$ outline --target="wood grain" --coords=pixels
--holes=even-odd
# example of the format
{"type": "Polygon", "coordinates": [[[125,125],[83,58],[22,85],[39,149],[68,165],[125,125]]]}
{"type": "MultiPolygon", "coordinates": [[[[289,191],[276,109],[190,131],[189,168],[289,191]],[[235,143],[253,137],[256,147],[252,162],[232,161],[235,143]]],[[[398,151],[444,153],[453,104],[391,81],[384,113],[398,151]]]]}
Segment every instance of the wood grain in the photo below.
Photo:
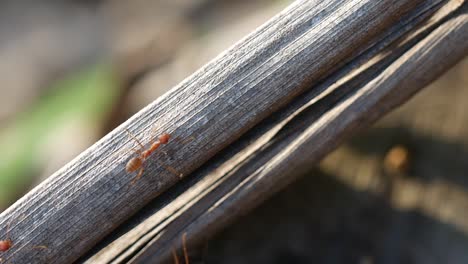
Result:
{"type": "Polygon", "coordinates": [[[352,68],[369,60],[369,48],[387,46],[395,36],[391,31],[406,26],[400,24],[401,19],[417,23],[408,15],[418,11],[422,17],[445,1],[393,1],[350,0],[346,1],[297,1],[254,32],[239,42],[99,141],[0,215],[0,234],[5,234],[7,224],[11,223],[10,235],[14,244],[11,250],[1,255],[3,261],[15,263],[69,263],[74,261],[153,199],[160,210],[154,216],[150,230],[137,231],[131,244],[98,254],[89,262],[126,261],[131,259],[143,263],[156,256],[161,261],[181,232],[187,231],[190,237],[200,239],[266,197],[293,178],[287,175],[292,171],[298,172],[306,165],[322,156],[358,126],[367,124],[408,97],[419,87],[430,81],[466,54],[466,16],[449,21],[454,27],[437,34],[439,42],[420,42],[420,48],[410,41],[405,47],[415,46],[397,59],[380,61],[380,72],[375,68],[364,78],[352,78],[358,86],[324,85],[333,79],[330,74],[344,67],[352,68]],[[123,129],[130,129],[147,145],[157,135],[167,131],[175,138],[161,152],[154,155],[146,162],[144,176],[134,185],[129,184],[135,175],[125,172],[125,165],[130,156],[121,150],[136,145],[123,129]],[[187,178],[181,179],[178,174],[160,164],[175,168],[187,178]],[[192,175],[193,171],[209,160],[209,165],[192,175]],[[304,98],[309,101],[294,111],[300,103],[304,98]],[[170,193],[164,191],[179,182],[170,193]],[[245,134],[238,144],[231,144],[245,134]],[[273,117],[260,124],[268,115],[273,117]],[[394,67],[383,67],[391,62],[394,67]],[[312,155],[303,155],[312,149],[312,155]],[[219,157],[210,161],[217,152],[219,157]],[[188,190],[181,193],[176,188],[188,190]]]}
{"type": "Polygon", "coordinates": [[[89,263],[135,263],[162,262],[169,259],[172,247],[180,247],[182,234],[187,233],[192,245],[205,239],[292,181],[299,175],[359,128],[367,125],[405,101],[416,92],[435,79],[468,53],[468,23],[466,2],[449,1],[439,5],[423,4],[401,23],[398,28],[394,28],[370,49],[321,83],[257,126],[193,174],[186,180],[144,208],[135,219],[117,231],[82,261],[89,263]],[[419,19],[425,17],[424,23],[419,19]]]}

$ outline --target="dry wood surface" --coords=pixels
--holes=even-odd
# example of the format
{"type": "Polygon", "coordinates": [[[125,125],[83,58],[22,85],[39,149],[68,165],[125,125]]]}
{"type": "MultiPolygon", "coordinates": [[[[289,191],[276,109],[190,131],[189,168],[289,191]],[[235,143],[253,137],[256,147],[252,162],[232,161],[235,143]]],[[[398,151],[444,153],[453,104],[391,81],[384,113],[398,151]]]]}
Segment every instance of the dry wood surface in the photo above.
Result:
{"type": "Polygon", "coordinates": [[[101,263],[112,262],[148,263],[167,259],[171,248],[179,244],[182,233],[188,233],[189,243],[202,240],[294,179],[295,175],[317,161],[358,128],[367,125],[408,98],[466,55],[468,48],[467,4],[463,1],[350,1],[298,1],[131,118],[79,156],[0,215],[0,234],[6,233],[7,225],[11,223],[9,235],[15,245],[0,257],[5,261],[15,263],[68,263],[76,260],[138,211],[135,222],[147,219],[127,233],[132,224],[125,225],[80,261],[101,263]],[[130,184],[136,175],[125,172],[125,165],[133,152],[120,151],[137,144],[126,134],[124,128],[129,128],[147,147],[154,137],[165,132],[170,133],[173,139],[145,162],[143,176],[134,184],[130,184]]]}

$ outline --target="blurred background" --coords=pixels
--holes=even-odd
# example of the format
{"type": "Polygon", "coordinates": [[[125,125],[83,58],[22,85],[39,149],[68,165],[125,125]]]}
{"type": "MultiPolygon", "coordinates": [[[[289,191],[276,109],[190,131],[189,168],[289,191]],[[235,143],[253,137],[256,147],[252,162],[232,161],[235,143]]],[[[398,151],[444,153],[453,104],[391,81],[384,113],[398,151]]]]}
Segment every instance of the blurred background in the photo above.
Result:
{"type": "MultiPolygon", "coordinates": [[[[281,10],[291,2],[286,0],[152,0],[96,0],[54,1],[17,0],[0,2],[0,212],[108,132],[281,10]]],[[[194,262],[225,263],[468,263],[468,162],[468,60],[465,59],[436,82],[415,96],[412,100],[342,146],[298,181],[200,247],[190,249],[190,255],[194,262]]]]}

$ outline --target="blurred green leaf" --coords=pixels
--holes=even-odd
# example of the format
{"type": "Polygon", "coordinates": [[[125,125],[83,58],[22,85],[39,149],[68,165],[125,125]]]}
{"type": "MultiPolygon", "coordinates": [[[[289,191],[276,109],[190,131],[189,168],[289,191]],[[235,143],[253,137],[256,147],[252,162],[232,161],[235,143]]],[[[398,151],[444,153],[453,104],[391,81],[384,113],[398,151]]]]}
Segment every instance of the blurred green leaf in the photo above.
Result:
{"type": "Polygon", "coordinates": [[[50,132],[58,128],[70,119],[81,119],[88,120],[92,123],[100,122],[110,108],[118,93],[118,88],[115,76],[110,65],[104,64],[94,66],[74,74],[58,82],[51,87],[51,92],[39,100],[36,105],[32,107],[26,112],[18,116],[17,120],[6,129],[0,133],[0,209],[6,205],[33,181],[34,171],[37,166],[37,157],[41,144],[50,132]]]}

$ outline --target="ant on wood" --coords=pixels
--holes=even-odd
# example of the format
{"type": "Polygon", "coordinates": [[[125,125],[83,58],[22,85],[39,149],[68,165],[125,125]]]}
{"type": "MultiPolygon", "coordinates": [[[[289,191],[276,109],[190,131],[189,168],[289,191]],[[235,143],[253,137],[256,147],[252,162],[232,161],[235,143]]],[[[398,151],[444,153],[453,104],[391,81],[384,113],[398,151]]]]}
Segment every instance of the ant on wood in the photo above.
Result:
{"type": "MultiPolygon", "coordinates": [[[[13,220],[12,218],[7,225],[6,239],[4,240],[0,240],[0,253],[9,251],[14,245],[12,240],[10,237],[10,231],[11,223],[13,220]]],[[[32,249],[47,250],[48,248],[49,247],[42,245],[38,245],[40,246],[33,246],[32,249]]],[[[2,258],[0,258],[0,263],[4,263],[4,259],[2,258]]],[[[24,219],[24,215],[20,218],[24,219]]]]}
{"type": "MultiPolygon", "coordinates": [[[[143,165],[150,155],[156,151],[160,146],[168,143],[171,137],[169,133],[165,133],[159,136],[157,141],[153,142],[149,148],[145,150],[144,145],[138,140],[136,136],[132,134],[129,130],[125,128],[125,130],[131,138],[135,140],[140,147],[141,148],[135,152],[138,153],[138,156],[134,157],[127,162],[126,167],[126,172],[131,173],[138,171],[137,176],[132,181],[132,185],[140,178],[143,173],[144,169],[143,165]]],[[[176,171],[174,168],[170,167],[164,166],[168,171],[175,174],[181,178],[182,174],[176,171]]]]}
{"type": "Polygon", "coordinates": [[[11,222],[9,222],[7,226],[6,239],[4,240],[0,240],[0,252],[5,252],[9,250],[12,247],[13,243],[9,236],[10,226],[11,222]]]}

